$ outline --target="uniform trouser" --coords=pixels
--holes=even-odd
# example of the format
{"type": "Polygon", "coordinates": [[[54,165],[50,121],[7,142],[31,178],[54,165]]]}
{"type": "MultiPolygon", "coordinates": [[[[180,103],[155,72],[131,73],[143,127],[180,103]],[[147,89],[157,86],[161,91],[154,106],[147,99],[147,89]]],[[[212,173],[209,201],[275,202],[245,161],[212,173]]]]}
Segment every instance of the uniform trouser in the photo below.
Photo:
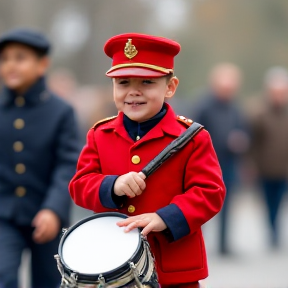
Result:
{"type": "Polygon", "coordinates": [[[272,233],[272,238],[271,240],[273,245],[277,246],[278,244],[278,236],[277,221],[280,205],[287,187],[287,183],[286,179],[262,179],[262,183],[265,200],[267,206],[269,219],[269,223],[271,227],[272,233]]]}
{"type": "Polygon", "coordinates": [[[227,167],[223,168],[222,167],[223,179],[226,189],[226,193],[223,205],[221,210],[219,214],[220,222],[220,232],[219,236],[220,236],[219,242],[220,246],[220,253],[224,254],[229,252],[228,237],[228,228],[229,224],[228,221],[230,217],[230,215],[229,215],[233,191],[233,185],[236,180],[236,176],[235,175],[233,166],[231,164],[231,167],[227,167]]]}
{"type": "Polygon", "coordinates": [[[32,239],[33,228],[29,226],[18,226],[8,221],[0,219],[0,288],[18,288],[18,269],[20,265],[23,249],[28,248],[31,250],[32,277],[31,282],[31,286],[34,288],[54,288],[59,287],[60,279],[60,273],[58,272],[56,263],[53,256],[57,253],[59,238],[57,237],[53,241],[43,244],[36,244],[32,239]]]}

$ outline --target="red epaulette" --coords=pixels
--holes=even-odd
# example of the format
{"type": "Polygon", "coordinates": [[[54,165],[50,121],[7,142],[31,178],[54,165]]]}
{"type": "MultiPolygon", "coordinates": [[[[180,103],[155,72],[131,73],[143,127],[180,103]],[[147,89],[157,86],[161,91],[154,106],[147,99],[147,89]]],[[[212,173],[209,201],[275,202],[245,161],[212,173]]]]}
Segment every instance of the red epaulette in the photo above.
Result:
{"type": "Polygon", "coordinates": [[[190,119],[183,116],[181,116],[177,115],[177,121],[181,122],[179,123],[184,123],[185,125],[189,127],[193,122],[194,121],[190,119]]]}
{"type": "Polygon", "coordinates": [[[116,118],[118,116],[111,116],[113,117],[108,117],[98,121],[93,125],[91,129],[95,129],[94,130],[99,126],[108,122],[116,118]]]}

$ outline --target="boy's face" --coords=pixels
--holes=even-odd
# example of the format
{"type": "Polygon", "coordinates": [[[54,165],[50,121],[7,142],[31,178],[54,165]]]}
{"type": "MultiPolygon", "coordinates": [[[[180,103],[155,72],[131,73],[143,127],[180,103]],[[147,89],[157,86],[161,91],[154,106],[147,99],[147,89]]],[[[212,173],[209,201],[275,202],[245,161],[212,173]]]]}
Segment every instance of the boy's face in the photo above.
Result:
{"type": "Polygon", "coordinates": [[[4,47],[0,54],[0,76],[7,87],[11,89],[15,90],[19,92],[24,92],[40,77],[44,75],[46,71],[48,66],[48,62],[47,57],[40,57],[30,48],[24,45],[16,43],[11,43],[4,47]]]}
{"type": "Polygon", "coordinates": [[[117,109],[122,112],[128,117],[132,120],[139,122],[143,122],[148,120],[157,114],[161,109],[163,105],[165,98],[170,98],[174,96],[179,81],[175,76],[168,81],[166,77],[161,77],[159,78],[152,78],[148,79],[144,78],[113,78],[113,91],[114,99],[117,109]]]}

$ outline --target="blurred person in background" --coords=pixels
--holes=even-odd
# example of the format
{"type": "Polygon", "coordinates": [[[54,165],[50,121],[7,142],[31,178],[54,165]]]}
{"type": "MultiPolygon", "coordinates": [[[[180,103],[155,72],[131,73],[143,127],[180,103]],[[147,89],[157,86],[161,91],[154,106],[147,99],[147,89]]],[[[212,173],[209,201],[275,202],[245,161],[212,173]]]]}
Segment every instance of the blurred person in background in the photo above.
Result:
{"type": "Polygon", "coordinates": [[[264,93],[265,97],[262,108],[252,118],[252,143],[251,147],[252,155],[260,183],[263,190],[264,196],[268,212],[269,222],[271,229],[271,243],[272,247],[278,247],[279,243],[279,232],[277,228],[277,217],[282,198],[287,188],[288,156],[288,112],[287,108],[288,98],[288,71],[281,67],[274,67],[269,69],[265,77],[264,84],[264,93]]]}
{"type": "Polygon", "coordinates": [[[60,282],[60,274],[57,269],[53,255],[57,253],[59,241],[58,235],[62,227],[68,225],[70,199],[67,186],[70,179],[74,173],[79,150],[78,141],[78,132],[76,127],[73,109],[67,104],[49,91],[46,85],[45,75],[49,65],[49,58],[50,44],[43,34],[30,29],[15,29],[8,32],[0,37],[0,75],[3,82],[3,88],[0,95],[0,236],[0,288],[18,288],[18,270],[23,249],[29,248],[31,252],[32,272],[32,288],[56,288],[60,282]]]}
{"type": "Polygon", "coordinates": [[[107,96],[111,93],[100,87],[93,85],[79,85],[75,77],[72,72],[64,68],[60,68],[51,72],[48,78],[49,88],[54,92],[73,106],[77,117],[77,121],[79,125],[81,145],[83,146],[86,141],[86,135],[88,131],[94,124],[96,122],[112,114],[117,115],[117,111],[114,107],[112,100],[107,96]]]}
{"type": "Polygon", "coordinates": [[[231,63],[220,63],[211,70],[210,74],[208,91],[202,96],[200,101],[194,105],[191,115],[192,119],[202,124],[207,129],[211,136],[213,144],[221,166],[223,175],[223,179],[226,186],[226,196],[223,207],[220,213],[220,252],[223,256],[231,254],[228,243],[228,235],[227,231],[232,188],[237,183],[237,166],[240,155],[247,151],[249,143],[249,137],[245,118],[235,100],[241,84],[241,73],[238,67],[231,63]]]}

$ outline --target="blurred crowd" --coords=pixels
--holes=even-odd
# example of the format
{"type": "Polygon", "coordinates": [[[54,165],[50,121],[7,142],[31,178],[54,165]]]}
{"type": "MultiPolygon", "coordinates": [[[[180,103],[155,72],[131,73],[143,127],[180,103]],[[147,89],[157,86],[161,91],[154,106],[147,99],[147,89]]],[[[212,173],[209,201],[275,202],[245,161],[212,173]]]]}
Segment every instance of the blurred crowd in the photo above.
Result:
{"type": "Polygon", "coordinates": [[[252,185],[255,190],[260,190],[266,205],[267,217],[267,224],[270,230],[270,245],[275,248],[279,247],[278,215],[283,196],[287,189],[288,155],[288,132],[287,128],[288,112],[287,108],[288,92],[288,71],[282,67],[273,67],[266,72],[260,94],[255,97],[247,97],[246,103],[240,103],[239,96],[244,79],[239,67],[230,63],[222,63],[212,68],[208,78],[207,91],[199,97],[198,103],[191,104],[191,117],[204,125],[210,134],[222,169],[223,177],[226,187],[226,197],[220,216],[220,227],[219,252],[223,255],[232,254],[228,242],[229,212],[235,189],[240,186],[252,185]]]}
{"type": "MultiPolygon", "coordinates": [[[[227,191],[225,202],[220,214],[219,253],[226,255],[231,253],[228,242],[229,212],[234,192],[239,186],[248,185],[254,185],[255,190],[261,190],[267,211],[267,224],[271,229],[270,242],[272,247],[279,247],[279,232],[277,227],[279,211],[283,197],[287,189],[288,155],[288,112],[287,108],[288,94],[288,71],[282,67],[271,67],[263,77],[263,87],[259,87],[261,91],[258,96],[246,97],[244,101],[240,101],[241,87],[245,78],[239,67],[232,63],[221,63],[212,68],[207,78],[207,86],[204,92],[197,96],[195,100],[189,101],[189,110],[185,101],[185,109],[181,109],[181,98],[174,100],[179,114],[186,113],[191,119],[204,125],[210,134],[222,169],[223,176],[227,191]]],[[[87,131],[93,124],[101,119],[117,114],[113,104],[111,87],[81,86],[74,77],[72,72],[65,69],[59,69],[51,73],[49,79],[50,88],[73,106],[76,112],[80,129],[82,145],[84,144],[87,131]]]]}

